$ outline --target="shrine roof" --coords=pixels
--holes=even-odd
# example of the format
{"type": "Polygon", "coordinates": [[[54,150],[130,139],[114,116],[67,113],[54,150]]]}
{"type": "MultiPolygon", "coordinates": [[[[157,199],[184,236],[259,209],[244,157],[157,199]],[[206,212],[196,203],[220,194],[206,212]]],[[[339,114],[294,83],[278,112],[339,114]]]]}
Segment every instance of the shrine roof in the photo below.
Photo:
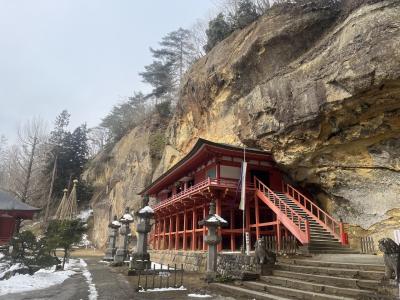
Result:
{"type": "Polygon", "coordinates": [[[3,211],[39,211],[40,209],[29,205],[18,200],[14,197],[8,193],[0,190],[0,210],[3,211]]]}
{"type": "MultiPolygon", "coordinates": [[[[142,195],[146,194],[149,195],[153,194],[156,190],[162,186],[168,185],[169,181],[176,180],[183,176],[196,166],[196,160],[200,160],[200,157],[204,157],[208,153],[212,153],[224,155],[242,156],[244,148],[241,146],[235,146],[227,144],[213,142],[200,138],[198,140],[189,153],[167,171],[164,173],[138,194],[142,195]]],[[[259,159],[268,160],[273,162],[272,154],[270,152],[254,148],[245,147],[246,155],[246,159],[259,159]]]]}

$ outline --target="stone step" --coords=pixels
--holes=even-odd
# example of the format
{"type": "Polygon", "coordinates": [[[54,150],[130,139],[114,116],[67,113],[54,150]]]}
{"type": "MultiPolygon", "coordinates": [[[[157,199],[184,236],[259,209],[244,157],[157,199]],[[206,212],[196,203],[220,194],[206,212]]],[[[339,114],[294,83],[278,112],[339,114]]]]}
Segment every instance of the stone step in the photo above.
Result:
{"type": "Polygon", "coordinates": [[[321,241],[311,240],[310,244],[308,245],[311,247],[320,247],[327,246],[336,247],[347,248],[347,247],[342,245],[342,244],[337,241],[333,240],[325,240],[321,241]]]}
{"type": "Polygon", "coordinates": [[[374,264],[364,264],[356,263],[358,264],[351,263],[333,262],[321,261],[317,260],[299,259],[281,259],[280,262],[287,264],[307,266],[320,267],[332,268],[351,269],[355,269],[367,271],[374,271],[383,272],[386,270],[385,269],[384,265],[374,264]]]}
{"type": "Polygon", "coordinates": [[[261,280],[267,284],[283,286],[288,288],[306,291],[326,294],[331,295],[349,297],[357,297],[361,295],[368,296],[374,296],[374,292],[366,290],[361,290],[357,288],[347,288],[324,284],[315,283],[302,280],[288,278],[284,277],[274,276],[262,276],[261,280]]]}
{"type": "Polygon", "coordinates": [[[374,280],[381,280],[384,276],[384,272],[372,271],[366,271],[354,269],[330,268],[310,266],[293,265],[289,264],[281,263],[276,264],[276,269],[279,270],[307,274],[325,275],[332,276],[340,276],[348,278],[354,278],[374,280]]]}
{"type": "Polygon", "coordinates": [[[263,292],[258,291],[250,290],[244,287],[220,283],[211,283],[209,286],[217,292],[221,291],[222,290],[230,294],[234,293],[240,296],[250,297],[249,298],[249,299],[253,299],[272,300],[293,300],[293,298],[284,297],[275,295],[267,294],[263,292]]]}
{"type": "Polygon", "coordinates": [[[280,270],[273,270],[273,275],[275,276],[284,277],[290,279],[304,280],[304,281],[317,283],[320,284],[332,285],[340,287],[358,289],[362,289],[373,290],[378,288],[381,284],[380,280],[375,280],[352,278],[348,278],[337,276],[324,275],[314,274],[306,274],[299,272],[288,271],[280,270]]]}
{"type": "Polygon", "coordinates": [[[311,299],[320,300],[353,300],[356,298],[331,295],[325,293],[321,293],[310,291],[300,290],[296,288],[285,287],[277,285],[269,284],[262,282],[243,282],[243,285],[252,290],[265,291],[265,292],[280,296],[287,296],[291,297],[295,299],[307,300],[311,299]]]}
{"type": "Polygon", "coordinates": [[[347,250],[354,251],[354,250],[342,245],[338,243],[333,243],[325,242],[321,244],[322,243],[315,243],[315,245],[312,241],[308,246],[309,249],[313,249],[328,250],[333,249],[335,250],[339,248],[342,249],[347,250]]]}
{"type": "Polygon", "coordinates": [[[355,250],[348,250],[339,249],[335,250],[312,250],[308,252],[311,254],[360,254],[360,252],[355,250]]]}

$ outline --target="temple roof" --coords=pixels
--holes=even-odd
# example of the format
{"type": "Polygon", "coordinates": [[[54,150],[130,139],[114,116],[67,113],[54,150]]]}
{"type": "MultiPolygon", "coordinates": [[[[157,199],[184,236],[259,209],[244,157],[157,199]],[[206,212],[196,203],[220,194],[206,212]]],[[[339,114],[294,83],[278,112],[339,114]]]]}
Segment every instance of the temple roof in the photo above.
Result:
{"type": "Polygon", "coordinates": [[[39,211],[40,209],[31,206],[18,200],[14,197],[8,193],[0,190],[0,210],[3,211],[39,211]]]}
{"type": "MultiPolygon", "coordinates": [[[[230,145],[228,144],[211,142],[211,141],[200,138],[193,147],[191,151],[172,167],[139,193],[140,195],[147,194],[151,194],[154,189],[161,184],[162,185],[168,177],[187,171],[188,166],[190,162],[200,155],[208,150],[215,152],[216,151],[222,151],[227,154],[238,154],[242,155],[243,151],[243,147],[230,145]]],[[[270,152],[258,149],[246,147],[246,158],[262,158],[264,159],[268,157],[269,160],[273,161],[272,156],[270,152]]]]}

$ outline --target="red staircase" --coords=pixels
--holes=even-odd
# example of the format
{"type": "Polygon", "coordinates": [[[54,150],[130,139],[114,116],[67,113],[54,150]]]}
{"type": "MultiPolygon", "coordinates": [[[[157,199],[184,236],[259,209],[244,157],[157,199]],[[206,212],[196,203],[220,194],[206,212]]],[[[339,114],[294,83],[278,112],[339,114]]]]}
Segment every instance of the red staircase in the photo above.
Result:
{"type": "Polygon", "coordinates": [[[309,252],[322,253],[354,253],[348,247],[347,234],[344,232],[343,223],[338,221],[314,204],[311,200],[287,183],[283,183],[283,191],[273,191],[257,178],[254,178],[256,192],[256,196],[262,201],[276,214],[277,218],[298,240],[302,245],[307,246],[309,252]]]}

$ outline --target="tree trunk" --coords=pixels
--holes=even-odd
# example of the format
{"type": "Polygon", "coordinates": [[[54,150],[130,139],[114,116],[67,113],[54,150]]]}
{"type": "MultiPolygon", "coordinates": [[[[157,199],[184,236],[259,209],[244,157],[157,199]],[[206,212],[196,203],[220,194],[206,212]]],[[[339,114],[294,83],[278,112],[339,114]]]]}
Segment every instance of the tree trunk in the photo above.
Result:
{"type": "Polygon", "coordinates": [[[56,155],[53,168],[51,181],[50,188],[47,201],[45,213],[44,222],[44,227],[47,227],[48,216],[49,212],[49,208],[51,200],[51,195],[52,197],[54,183],[56,172],[57,165],[57,161],[58,157],[56,155]]]}
{"type": "Polygon", "coordinates": [[[35,136],[33,141],[30,155],[28,163],[28,165],[26,177],[23,189],[22,199],[22,202],[26,202],[27,198],[28,191],[31,177],[33,164],[35,156],[36,147],[38,142],[38,138],[39,137],[35,136]]]}
{"type": "Polygon", "coordinates": [[[68,249],[66,248],[64,248],[64,255],[63,259],[62,270],[64,270],[65,263],[68,251],[68,249]]]}

